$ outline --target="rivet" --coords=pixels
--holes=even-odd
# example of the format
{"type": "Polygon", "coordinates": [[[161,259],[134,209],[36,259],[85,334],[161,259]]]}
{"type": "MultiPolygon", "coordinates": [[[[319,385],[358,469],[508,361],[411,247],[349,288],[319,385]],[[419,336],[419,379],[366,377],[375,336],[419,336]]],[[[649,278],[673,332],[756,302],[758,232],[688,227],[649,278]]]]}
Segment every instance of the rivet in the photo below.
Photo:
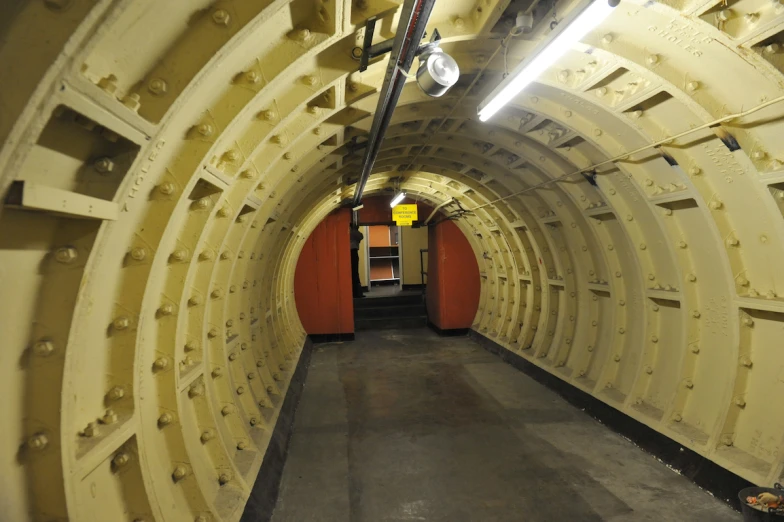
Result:
{"type": "Polygon", "coordinates": [[[237,355],[235,352],[231,352],[228,357],[230,361],[233,361],[237,359],[237,355]]]}
{"type": "Polygon", "coordinates": [[[210,205],[210,199],[206,197],[197,200],[193,203],[194,207],[201,210],[207,209],[210,205]]]}
{"type": "Polygon", "coordinates": [[[694,385],[693,381],[690,379],[686,379],[684,382],[684,386],[689,389],[693,389],[694,385]]]}
{"type": "Polygon", "coordinates": [[[767,154],[763,151],[757,150],[752,153],[752,158],[756,160],[760,160],[765,158],[767,154]]]}
{"type": "Polygon", "coordinates": [[[237,449],[240,450],[245,450],[247,447],[247,443],[244,441],[239,441],[237,444],[237,449]]]}
{"type": "Polygon", "coordinates": [[[240,345],[241,350],[246,350],[248,348],[248,344],[244,342],[240,345]]]}
{"type": "Polygon", "coordinates": [[[236,285],[231,285],[229,289],[229,292],[232,293],[236,293],[237,289],[236,285]]]}
{"type": "Polygon", "coordinates": [[[233,321],[232,319],[228,319],[225,324],[227,328],[233,326],[233,321]]]}
{"type": "Polygon", "coordinates": [[[650,375],[651,374],[653,373],[653,368],[650,366],[646,366],[645,368],[645,372],[650,375]]]}
{"type": "Polygon", "coordinates": [[[231,479],[229,475],[225,473],[219,474],[218,481],[221,486],[226,484],[230,482],[231,479]]]}
{"type": "Polygon", "coordinates": [[[190,386],[188,393],[189,397],[192,398],[198,397],[204,395],[205,389],[204,385],[200,383],[195,383],[190,386]]]}
{"type": "Polygon", "coordinates": [[[729,238],[726,240],[726,244],[729,246],[735,247],[739,245],[739,240],[736,238],[729,238]]]}
{"type": "Polygon", "coordinates": [[[747,316],[744,316],[742,320],[743,325],[748,327],[752,327],[754,325],[754,321],[751,317],[747,316]]]}
{"type": "Polygon", "coordinates": [[[693,176],[700,175],[702,171],[700,167],[696,166],[691,166],[689,169],[689,174],[693,176]]]}
{"type": "Polygon", "coordinates": [[[174,312],[174,306],[171,304],[166,303],[168,304],[163,304],[159,309],[158,311],[160,315],[164,316],[168,316],[173,314],[174,312]]]}
{"type": "Polygon", "coordinates": [[[672,415],[672,420],[675,422],[680,422],[682,421],[682,417],[680,414],[676,413],[672,415]]]}
{"type": "Polygon", "coordinates": [[[746,405],[746,401],[741,397],[736,397],[733,402],[734,402],[735,405],[741,408],[744,408],[746,405]]]}
{"type": "Polygon", "coordinates": [[[673,210],[670,208],[665,208],[663,211],[663,212],[666,216],[670,216],[673,214],[673,210]]]}
{"type": "Polygon", "coordinates": [[[257,367],[263,367],[265,365],[265,361],[261,360],[258,360],[256,364],[257,367]]]}
{"type": "Polygon", "coordinates": [[[614,40],[614,36],[610,33],[606,33],[602,38],[602,42],[605,44],[609,44],[614,40]]]}
{"type": "Polygon", "coordinates": [[[255,426],[258,422],[258,419],[255,417],[251,417],[249,420],[249,422],[251,426],[255,426]]]}
{"type": "Polygon", "coordinates": [[[638,119],[642,116],[643,112],[642,110],[635,110],[631,112],[630,115],[633,119],[638,119]]]}
{"type": "Polygon", "coordinates": [[[226,416],[231,414],[234,410],[233,406],[229,405],[225,405],[221,410],[222,415],[226,416]]]}
{"type": "Polygon", "coordinates": [[[168,425],[173,421],[173,415],[170,413],[166,412],[162,414],[161,414],[158,419],[158,424],[160,427],[168,425]]]}
{"type": "Polygon", "coordinates": [[[216,327],[212,327],[208,330],[207,334],[209,338],[216,338],[219,334],[219,332],[217,328],[216,327]]]}
{"type": "Polygon", "coordinates": [[[167,368],[169,363],[168,359],[164,357],[159,357],[154,361],[153,366],[155,370],[163,370],[167,368]]]}
{"type": "Polygon", "coordinates": [[[620,278],[622,275],[623,274],[619,271],[616,271],[615,274],[616,277],[620,278]]]}
{"type": "Polygon", "coordinates": [[[245,388],[241,386],[237,388],[236,392],[239,396],[240,395],[244,394],[245,390],[245,388]]]}
{"type": "Polygon", "coordinates": [[[211,375],[215,378],[217,378],[223,375],[223,371],[221,367],[216,367],[212,370],[211,375]]]}
{"type": "Polygon", "coordinates": [[[198,295],[194,295],[189,298],[188,302],[190,306],[198,306],[202,304],[203,300],[201,296],[201,295],[196,294],[198,295]]]}
{"type": "Polygon", "coordinates": [[[65,264],[69,264],[77,259],[78,255],[76,248],[68,246],[59,248],[55,252],[55,259],[59,262],[65,264]]]}
{"type": "Polygon", "coordinates": [[[307,75],[302,78],[303,83],[304,83],[311,86],[315,85],[318,81],[316,77],[312,75],[307,75]]]}
{"type": "Polygon", "coordinates": [[[308,28],[299,29],[294,31],[290,33],[293,39],[303,42],[309,38],[311,34],[308,28]]]}
{"type": "Polygon", "coordinates": [[[656,54],[651,54],[646,58],[646,62],[650,65],[658,64],[659,60],[659,56],[656,54]]]}
{"type": "Polygon", "coordinates": [[[687,277],[688,281],[692,282],[696,282],[697,278],[695,274],[689,274],[687,277]]]}
{"type": "Polygon", "coordinates": [[[223,296],[223,292],[222,289],[218,288],[215,288],[211,293],[212,298],[217,299],[222,297],[223,296]]]}
{"type": "Polygon", "coordinates": [[[619,362],[621,360],[621,356],[617,354],[614,356],[614,360],[615,362],[619,362]]]}
{"type": "Polygon", "coordinates": [[[208,137],[212,135],[214,131],[214,127],[211,124],[207,123],[202,123],[197,126],[196,129],[199,134],[205,137],[208,137]]]}
{"type": "Polygon", "coordinates": [[[166,93],[168,86],[166,81],[160,78],[156,78],[151,80],[148,84],[148,91],[154,95],[160,96],[166,93]]]}
{"type": "Polygon", "coordinates": [[[187,476],[187,471],[185,467],[181,465],[177,465],[174,469],[172,473],[172,477],[175,482],[177,482],[183,479],[187,476]]]}
{"type": "Polygon", "coordinates": [[[221,251],[220,257],[222,260],[226,260],[230,258],[230,253],[227,251],[223,251],[222,253],[221,251]]]}
{"type": "Polygon", "coordinates": [[[733,439],[732,435],[723,435],[721,438],[721,442],[726,446],[732,446],[733,444],[733,439]]]}
{"type": "Polygon", "coordinates": [[[619,300],[618,304],[620,305],[618,306],[625,306],[625,300],[619,300]]]}
{"type": "Polygon", "coordinates": [[[230,19],[230,15],[227,10],[222,9],[218,9],[213,12],[212,18],[214,23],[218,25],[225,26],[229,24],[230,19]]]}
{"type": "Polygon", "coordinates": [[[657,336],[656,335],[652,335],[650,339],[652,343],[658,343],[659,340],[657,336]]]}
{"type": "Polygon", "coordinates": [[[689,92],[694,92],[700,88],[700,83],[697,81],[692,81],[687,83],[686,88],[689,92]]]}
{"type": "Polygon", "coordinates": [[[741,365],[745,367],[750,368],[754,365],[753,364],[751,360],[748,356],[742,356],[740,360],[741,365]]]}
{"type": "Polygon", "coordinates": [[[210,250],[204,250],[206,251],[202,251],[199,255],[199,258],[204,261],[211,260],[214,258],[214,254],[215,253],[210,250]]]}
{"type": "Polygon", "coordinates": [[[200,437],[200,440],[204,443],[205,443],[211,440],[215,437],[215,433],[213,429],[208,429],[203,431],[200,437]]]}
{"type": "Polygon", "coordinates": [[[683,249],[687,248],[687,243],[684,241],[679,241],[678,245],[679,247],[679,248],[683,249]]]}
{"type": "Polygon", "coordinates": [[[620,334],[624,334],[625,332],[625,328],[621,327],[618,329],[618,333],[620,334]]]}

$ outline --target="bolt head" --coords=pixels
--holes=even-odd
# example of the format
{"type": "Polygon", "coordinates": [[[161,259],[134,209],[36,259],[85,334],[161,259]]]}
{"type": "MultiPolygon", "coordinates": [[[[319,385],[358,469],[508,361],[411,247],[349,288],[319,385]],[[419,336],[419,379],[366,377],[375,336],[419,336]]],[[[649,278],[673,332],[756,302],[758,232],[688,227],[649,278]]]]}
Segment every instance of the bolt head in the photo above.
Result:
{"type": "Polygon", "coordinates": [[[147,252],[145,248],[141,247],[136,247],[130,250],[130,257],[136,261],[141,261],[146,258],[147,252]]]}
{"type": "Polygon", "coordinates": [[[230,19],[230,15],[227,10],[221,9],[217,9],[219,10],[214,11],[212,17],[213,21],[216,25],[225,26],[229,25],[230,19]]]}
{"type": "Polygon", "coordinates": [[[130,325],[130,319],[125,316],[121,316],[113,320],[112,325],[115,330],[122,330],[127,329],[130,325]]]}
{"type": "Polygon", "coordinates": [[[116,401],[122,399],[125,395],[125,389],[121,386],[113,386],[107,393],[107,398],[112,401],[116,401]]]}
{"type": "Polygon", "coordinates": [[[156,78],[149,81],[147,88],[150,93],[156,96],[160,96],[166,93],[168,86],[166,81],[160,78],[156,78]]]}
{"type": "Polygon", "coordinates": [[[115,468],[119,468],[123,467],[129,463],[131,457],[127,453],[123,452],[119,452],[112,458],[112,463],[115,468]]]}
{"type": "Polygon", "coordinates": [[[110,158],[104,157],[95,161],[93,165],[94,169],[98,172],[102,174],[106,174],[111,173],[114,169],[114,162],[110,158]]]}
{"type": "Polygon", "coordinates": [[[36,433],[28,439],[27,443],[27,447],[31,449],[31,450],[40,451],[44,449],[48,446],[49,441],[47,435],[43,433],[36,433]]]}
{"type": "Polygon", "coordinates": [[[37,356],[42,357],[47,357],[51,355],[54,351],[55,347],[53,342],[49,340],[40,340],[33,345],[33,351],[37,356]]]}
{"type": "Polygon", "coordinates": [[[65,264],[69,264],[73,262],[77,259],[78,255],[76,248],[68,246],[69,247],[61,247],[55,251],[55,259],[60,263],[65,264]]]}

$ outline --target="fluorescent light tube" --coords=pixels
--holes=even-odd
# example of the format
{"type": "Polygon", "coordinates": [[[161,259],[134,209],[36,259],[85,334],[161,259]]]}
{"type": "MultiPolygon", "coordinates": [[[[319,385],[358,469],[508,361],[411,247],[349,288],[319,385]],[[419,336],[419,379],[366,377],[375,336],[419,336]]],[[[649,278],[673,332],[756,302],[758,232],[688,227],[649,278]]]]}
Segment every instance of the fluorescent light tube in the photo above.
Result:
{"type": "Polygon", "coordinates": [[[393,199],[390,203],[390,207],[393,208],[398,204],[406,197],[406,193],[405,192],[401,192],[393,198],[393,199]]]}
{"type": "Polygon", "coordinates": [[[555,31],[562,27],[561,31],[542,46],[528,59],[523,61],[512,74],[493,91],[479,106],[478,113],[480,121],[486,121],[514,98],[527,86],[543,73],[546,69],[569,50],[577,42],[606,18],[618,4],[618,0],[597,0],[581,10],[569,22],[563,21],[557,26],[555,31]]]}

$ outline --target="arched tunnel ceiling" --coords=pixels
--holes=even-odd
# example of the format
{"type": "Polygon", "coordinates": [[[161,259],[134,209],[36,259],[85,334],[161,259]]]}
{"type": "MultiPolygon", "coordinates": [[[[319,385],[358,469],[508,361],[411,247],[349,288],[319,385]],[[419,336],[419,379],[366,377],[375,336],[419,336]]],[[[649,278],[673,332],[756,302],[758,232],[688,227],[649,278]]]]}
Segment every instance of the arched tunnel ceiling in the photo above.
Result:
{"type": "MultiPolygon", "coordinates": [[[[382,58],[361,74],[350,50],[361,42],[367,17],[380,17],[378,41],[394,36],[399,2],[387,0],[204,1],[17,0],[0,6],[0,69],[7,83],[0,93],[0,187],[7,196],[0,219],[3,361],[2,461],[3,511],[10,520],[238,520],[249,494],[305,337],[293,299],[294,266],[304,241],[321,219],[352,195],[386,63],[382,58]]],[[[681,0],[664,2],[623,1],[616,12],[487,124],[475,118],[477,103],[544,37],[554,16],[546,0],[538,7],[534,32],[501,45],[522,2],[483,0],[439,0],[427,31],[439,28],[445,48],[461,65],[462,81],[443,98],[430,99],[408,82],[367,188],[367,195],[399,188],[453,216],[477,254],[483,289],[473,329],[749,481],[765,485],[784,476],[784,417],[771,414],[771,402],[784,395],[784,269],[784,181],[782,127],[784,8],[778,2],[681,0]]],[[[555,6],[559,18],[576,4],[565,0],[555,6]]]]}

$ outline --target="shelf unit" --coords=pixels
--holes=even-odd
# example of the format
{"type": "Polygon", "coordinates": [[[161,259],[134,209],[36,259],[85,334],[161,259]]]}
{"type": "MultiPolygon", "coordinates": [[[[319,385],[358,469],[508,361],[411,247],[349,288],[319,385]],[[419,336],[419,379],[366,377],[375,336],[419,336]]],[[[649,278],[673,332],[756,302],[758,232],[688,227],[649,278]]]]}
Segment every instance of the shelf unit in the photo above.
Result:
{"type": "Polygon", "coordinates": [[[373,284],[396,283],[401,282],[400,228],[395,226],[377,225],[367,227],[368,237],[367,246],[368,264],[368,281],[369,289],[373,284]]]}

